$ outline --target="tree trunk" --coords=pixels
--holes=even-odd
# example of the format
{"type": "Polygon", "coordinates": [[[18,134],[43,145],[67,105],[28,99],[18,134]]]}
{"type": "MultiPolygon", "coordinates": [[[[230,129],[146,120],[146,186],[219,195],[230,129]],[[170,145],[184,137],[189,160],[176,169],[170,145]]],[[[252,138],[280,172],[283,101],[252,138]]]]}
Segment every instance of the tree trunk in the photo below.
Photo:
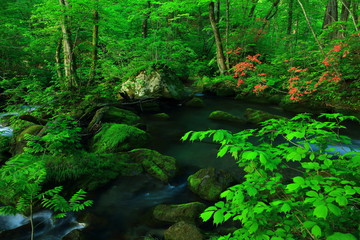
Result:
{"type": "Polygon", "coordinates": [[[324,19],[322,28],[329,28],[327,27],[333,23],[333,22],[338,21],[338,5],[337,0],[329,0],[326,7],[324,19]]]}
{"type": "Polygon", "coordinates": [[[294,0],[289,0],[288,13],[288,19],[287,30],[287,34],[290,35],[292,31],[293,17],[293,4],[294,0]]]}
{"type": "Polygon", "coordinates": [[[90,86],[94,80],[96,73],[97,64],[98,56],[98,50],[99,32],[99,14],[97,10],[95,8],[93,17],[94,23],[93,29],[92,44],[92,60],[90,72],[89,80],[87,85],[90,86]]]}
{"type": "Polygon", "coordinates": [[[151,5],[151,1],[147,1],[147,10],[145,14],[144,19],[142,23],[142,36],[143,38],[147,38],[148,36],[148,21],[150,17],[150,11],[151,5]]]}
{"type": "Polygon", "coordinates": [[[215,9],[214,2],[210,2],[209,5],[209,17],[212,28],[214,34],[216,46],[217,60],[218,65],[220,73],[223,75],[227,70],[227,68],[225,58],[223,51],[223,48],[220,34],[215,17],[215,9]]]}
{"type": "Polygon", "coordinates": [[[60,5],[63,7],[63,14],[64,12],[63,20],[61,24],[63,43],[64,65],[64,74],[65,80],[64,84],[67,89],[72,89],[78,86],[78,81],[76,71],[76,66],[75,55],[74,55],[70,29],[68,27],[69,18],[66,14],[66,12],[69,7],[68,1],[66,0],[59,0],[60,5]]]}
{"type": "Polygon", "coordinates": [[[253,18],[254,16],[255,11],[257,4],[259,0],[254,0],[252,1],[253,3],[249,13],[249,19],[253,18]]]}
{"type": "Polygon", "coordinates": [[[354,21],[355,25],[354,23],[356,31],[359,31],[358,27],[357,29],[358,21],[358,14],[357,14],[359,6],[359,2],[357,1],[353,1],[352,8],[352,14],[354,21]]]}
{"type": "Polygon", "coordinates": [[[62,80],[61,62],[61,51],[63,39],[61,37],[58,42],[55,55],[56,69],[59,80],[62,80]]]}
{"type": "Polygon", "coordinates": [[[230,69],[230,61],[228,52],[229,50],[229,42],[230,24],[230,1],[228,0],[226,0],[226,34],[225,32],[226,38],[225,42],[226,56],[226,65],[227,69],[230,69]]]}

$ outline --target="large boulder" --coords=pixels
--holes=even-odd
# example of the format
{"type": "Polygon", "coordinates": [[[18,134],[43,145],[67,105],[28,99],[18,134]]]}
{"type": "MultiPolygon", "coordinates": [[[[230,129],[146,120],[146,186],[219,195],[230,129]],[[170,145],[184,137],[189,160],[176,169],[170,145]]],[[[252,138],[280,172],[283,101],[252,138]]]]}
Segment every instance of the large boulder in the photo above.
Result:
{"type": "Polygon", "coordinates": [[[154,69],[150,71],[141,71],[136,77],[125,82],[122,86],[120,91],[127,93],[127,95],[134,98],[155,97],[161,97],[170,98],[178,100],[182,100],[188,98],[189,94],[185,89],[184,85],[178,77],[168,69],[156,70],[154,69]]]}
{"type": "Polygon", "coordinates": [[[250,122],[254,124],[258,124],[267,120],[272,119],[286,119],[285,117],[273,114],[260,110],[256,110],[251,108],[247,108],[245,111],[244,115],[247,119],[250,122]]]}
{"type": "Polygon", "coordinates": [[[191,202],[191,203],[172,205],[161,204],[156,206],[153,211],[153,215],[154,219],[164,222],[174,223],[178,222],[183,221],[191,223],[195,223],[198,222],[200,214],[205,210],[206,206],[205,204],[198,202],[191,202]]]}
{"type": "Polygon", "coordinates": [[[208,118],[214,120],[223,121],[239,123],[246,123],[246,120],[239,117],[233,115],[229,113],[222,111],[218,110],[220,111],[215,111],[211,112],[208,118]]]}
{"type": "Polygon", "coordinates": [[[154,150],[146,149],[135,149],[131,151],[130,150],[129,154],[134,161],[142,164],[145,171],[152,176],[164,182],[168,182],[175,174],[176,170],[176,161],[173,157],[160,154],[160,153],[154,150]]]}
{"type": "Polygon", "coordinates": [[[208,168],[200,170],[194,174],[189,176],[187,180],[189,189],[203,199],[211,201],[217,201],[221,193],[226,190],[230,186],[231,186],[234,181],[233,177],[228,173],[222,170],[217,170],[214,168],[208,168]]]}
{"type": "Polygon", "coordinates": [[[165,240],[202,240],[205,238],[204,237],[197,227],[195,225],[182,221],[177,223],[176,223],[164,232],[164,236],[165,240]]]}
{"type": "Polygon", "coordinates": [[[148,138],[148,134],[144,131],[136,127],[124,124],[104,123],[102,127],[101,131],[96,134],[93,138],[93,143],[90,149],[94,152],[101,153],[114,153],[118,152],[127,151],[135,148],[142,147],[147,143],[148,138]]]}

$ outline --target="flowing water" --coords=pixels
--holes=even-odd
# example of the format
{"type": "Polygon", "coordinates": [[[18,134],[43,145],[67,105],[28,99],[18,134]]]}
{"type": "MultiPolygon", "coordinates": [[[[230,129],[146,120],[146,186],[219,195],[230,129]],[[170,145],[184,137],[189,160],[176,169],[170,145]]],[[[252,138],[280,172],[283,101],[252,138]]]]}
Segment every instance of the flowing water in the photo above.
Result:
{"type": "MultiPolygon", "coordinates": [[[[165,184],[146,175],[134,177],[124,177],[120,178],[107,187],[100,190],[91,196],[94,200],[94,207],[87,209],[87,218],[93,223],[82,230],[86,240],[130,240],[143,239],[144,235],[161,236],[164,228],[157,226],[149,227],[148,213],[151,208],[162,203],[185,203],[193,201],[201,201],[186,188],[186,178],[201,168],[213,167],[229,171],[236,179],[240,180],[243,174],[231,157],[216,158],[217,150],[219,146],[210,142],[183,142],[179,139],[188,131],[192,130],[225,129],[235,132],[254,127],[252,124],[244,125],[233,123],[220,122],[209,120],[208,116],[212,111],[219,110],[226,111],[242,118],[245,109],[249,107],[289,117],[293,115],[284,112],[277,106],[241,103],[232,99],[204,97],[206,108],[194,108],[179,106],[163,110],[171,116],[169,120],[157,120],[147,114],[142,116],[152,137],[148,148],[156,150],[163,154],[175,157],[179,168],[179,174],[170,184],[165,184]]],[[[43,218],[43,226],[37,233],[37,239],[46,240],[60,240],[65,233],[84,226],[77,223],[73,216],[57,222],[51,221],[51,213],[43,212],[47,217],[43,218]]],[[[26,220],[20,214],[12,217],[8,216],[0,218],[0,229],[9,229],[26,224],[26,220]]],[[[346,133],[355,139],[360,139],[359,132],[350,130],[346,133]]],[[[353,140],[354,147],[359,147],[360,140],[353,140]]],[[[22,240],[22,238],[14,238],[9,240],[22,240]]]]}

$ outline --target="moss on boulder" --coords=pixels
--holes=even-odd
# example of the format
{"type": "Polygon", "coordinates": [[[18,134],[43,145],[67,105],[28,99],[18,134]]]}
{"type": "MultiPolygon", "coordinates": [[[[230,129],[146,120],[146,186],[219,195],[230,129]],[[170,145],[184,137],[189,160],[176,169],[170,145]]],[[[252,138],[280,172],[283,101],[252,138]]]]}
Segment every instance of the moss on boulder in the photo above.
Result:
{"type": "Polygon", "coordinates": [[[173,157],[160,154],[160,153],[154,150],[146,149],[135,149],[129,152],[129,154],[135,162],[141,163],[145,171],[152,176],[164,182],[168,182],[175,174],[176,170],[176,161],[173,157]]]}
{"type": "Polygon", "coordinates": [[[224,121],[240,123],[244,123],[246,122],[245,119],[243,119],[239,117],[233,115],[229,113],[222,111],[215,111],[211,112],[208,118],[214,120],[224,121]]]}
{"type": "Polygon", "coordinates": [[[114,107],[109,107],[107,111],[105,111],[102,118],[102,122],[113,123],[120,123],[129,125],[133,125],[137,124],[140,120],[140,117],[136,114],[131,111],[114,107]]]}
{"type": "Polygon", "coordinates": [[[25,138],[25,137],[27,134],[31,135],[35,135],[39,134],[43,127],[42,125],[30,125],[19,134],[15,136],[15,141],[14,145],[12,149],[12,153],[13,155],[20,154],[24,152],[24,147],[28,146],[27,145],[27,141],[25,138]]]}
{"type": "Polygon", "coordinates": [[[205,107],[205,103],[204,103],[203,99],[196,97],[193,98],[187,102],[186,101],[185,106],[192,107],[200,108],[205,107]]]}
{"type": "Polygon", "coordinates": [[[192,202],[190,203],[171,205],[161,204],[156,206],[153,211],[153,215],[154,219],[164,222],[174,223],[182,221],[193,223],[195,223],[199,221],[199,217],[201,213],[205,210],[206,206],[205,204],[198,202],[192,202]]]}
{"type": "Polygon", "coordinates": [[[128,154],[126,153],[117,153],[103,154],[89,153],[82,151],[78,151],[72,155],[52,156],[48,155],[44,157],[46,163],[47,173],[47,181],[58,183],[71,182],[78,188],[81,188],[87,190],[94,190],[121,176],[137,176],[144,172],[141,164],[132,162],[128,154]]]}
{"type": "Polygon", "coordinates": [[[222,170],[217,170],[213,168],[207,168],[200,170],[194,174],[189,176],[187,180],[189,189],[203,199],[211,201],[215,201],[219,199],[220,194],[230,186],[234,181],[233,177],[228,173],[222,170]]]}
{"type": "Polygon", "coordinates": [[[94,136],[93,141],[91,148],[92,152],[103,153],[114,153],[123,151],[127,151],[135,148],[144,146],[147,142],[148,138],[148,134],[144,131],[132,126],[124,124],[117,124],[107,123],[103,125],[101,131],[94,136]]]}
{"type": "Polygon", "coordinates": [[[286,119],[286,117],[281,116],[269,113],[264,111],[252,109],[253,108],[247,108],[244,114],[248,121],[254,124],[258,124],[264,121],[271,119],[286,119]]]}
{"type": "Polygon", "coordinates": [[[205,238],[204,237],[200,231],[195,225],[182,221],[177,223],[176,223],[169,228],[164,232],[164,236],[165,240],[202,240],[205,238]]]}
{"type": "Polygon", "coordinates": [[[151,116],[154,118],[160,120],[166,120],[170,119],[170,116],[166,113],[158,113],[151,116]]]}

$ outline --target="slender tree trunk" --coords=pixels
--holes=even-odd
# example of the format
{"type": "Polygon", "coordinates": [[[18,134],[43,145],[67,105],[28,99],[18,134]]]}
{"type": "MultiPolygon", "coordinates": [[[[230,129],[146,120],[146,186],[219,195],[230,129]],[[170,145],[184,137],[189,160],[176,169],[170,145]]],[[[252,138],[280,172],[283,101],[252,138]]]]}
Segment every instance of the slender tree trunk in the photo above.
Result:
{"type": "Polygon", "coordinates": [[[78,86],[78,80],[76,70],[76,66],[75,55],[74,55],[70,29],[68,28],[68,24],[69,20],[67,14],[66,16],[66,12],[69,7],[68,1],[66,0],[59,0],[60,5],[63,7],[64,17],[63,15],[63,20],[61,24],[63,43],[64,66],[64,70],[65,84],[66,88],[71,89],[72,89],[78,86]]]}
{"type": "Polygon", "coordinates": [[[287,34],[290,35],[292,31],[293,17],[293,6],[294,0],[289,0],[288,11],[288,19],[287,30],[287,34]]]}
{"type": "Polygon", "coordinates": [[[226,57],[226,65],[227,69],[230,69],[230,61],[228,52],[229,50],[229,42],[230,24],[230,1],[228,0],[226,0],[226,31],[225,35],[226,35],[225,41],[226,57]]]}
{"type": "Polygon", "coordinates": [[[96,75],[96,71],[98,58],[98,51],[99,33],[99,14],[97,10],[95,8],[93,17],[94,23],[93,29],[92,44],[92,60],[90,72],[89,80],[87,85],[90,86],[94,80],[96,75]]]}
{"type": "Polygon", "coordinates": [[[92,58],[89,80],[87,85],[90,86],[94,80],[95,79],[97,63],[98,59],[98,54],[99,36],[99,13],[95,8],[94,13],[94,23],[92,41],[92,54],[91,58],[92,58]]]}
{"type": "Polygon", "coordinates": [[[358,14],[357,14],[359,6],[359,2],[357,1],[353,1],[352,8],[352,14],[355,27],[356,31],[359,31],[358,26],[357,28],[358,22],[358,18],[359,20],[358,14]]]}
{"type": "Polygon", "coordinates": [[[227,70],[226,62],[225,57],[223,52],[223,48],[220,34],[215,17],[215,9],[214,2],[210,2],[209,5],[209,17],[212,28],[214,34],[216,46],[217,60],[218,65],[220,73],[223,75],[227,70]]]}
{"type": "Polygon", "coordinates": [[[317,37],[317,36],[312,27],[310,21],[308,17],[305,9],[301,1],[299,0],[297,0],[301,8],[307,23],[309,28],[311,31],[315,40],[316,41],[321,52],[324,57],[326,57],[326,55],[320,42],[318,38],[317,37]]]}
{"type": "Polygon", "coordinates": [[[147,8],[142,24],[142,36],[143,38],[147,38],[148,36],[148,21],[150,17],[150,11],[151,5],[151,1],[147,1],[147,8]]]}
{"type": "Polygon", "coordinates": [[[57,44],[56,52],[55,55],[56,69],[59,80],[62,80],[63,75],[62,77],[61,64],[61,51],[63,39],[61,38],[60,38],[57,44]]]}

